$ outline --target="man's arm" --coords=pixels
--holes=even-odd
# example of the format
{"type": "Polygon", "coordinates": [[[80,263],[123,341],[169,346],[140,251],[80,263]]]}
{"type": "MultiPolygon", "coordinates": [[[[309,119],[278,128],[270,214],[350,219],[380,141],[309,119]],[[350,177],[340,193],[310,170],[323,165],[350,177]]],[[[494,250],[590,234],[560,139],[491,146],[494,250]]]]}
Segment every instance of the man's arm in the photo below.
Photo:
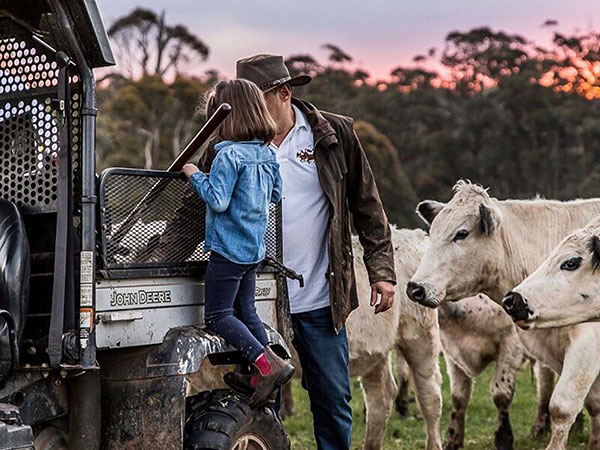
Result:
{"type": "Polygon", "coordinates": [[[364,260],[372,288],[371,305],[374,306],[377,301],[377,296],[381,294],[381,301],[374,312],[381,312],[390,308],[393,302],[395,279],[394,254],[390,228],[379,194],[371,168],[361,144],[351,123],[348,139],[347,160],[348,164],[347,185],[348,204],[353,216],[353,222],[364,250],[364,260]]]}

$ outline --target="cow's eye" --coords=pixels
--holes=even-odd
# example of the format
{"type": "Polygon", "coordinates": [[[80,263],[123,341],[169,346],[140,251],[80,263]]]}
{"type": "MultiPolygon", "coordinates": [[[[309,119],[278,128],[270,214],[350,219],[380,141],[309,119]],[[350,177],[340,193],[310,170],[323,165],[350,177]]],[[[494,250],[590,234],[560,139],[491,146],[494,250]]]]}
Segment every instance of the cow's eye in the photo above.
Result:
{"type": "Polygon", "coordinates": [[[582,261],[582,257],[573,257],[563,262],[560,267],[561,270],[572,271],[577,270],[580,266],[582,261]]]}
{"type": "Polygon", "coordinates": [[[458,241],[463,240],[469,235],[469,232],[467,230],[463,229],[460,229],[456,234],[453,239],[454,242],[458,241]]]}

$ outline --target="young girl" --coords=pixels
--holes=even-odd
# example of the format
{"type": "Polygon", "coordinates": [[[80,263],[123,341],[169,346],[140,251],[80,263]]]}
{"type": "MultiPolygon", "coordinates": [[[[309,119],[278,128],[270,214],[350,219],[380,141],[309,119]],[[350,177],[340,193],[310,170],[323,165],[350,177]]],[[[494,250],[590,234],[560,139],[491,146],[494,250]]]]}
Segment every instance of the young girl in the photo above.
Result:
{"type": "Polygon", "coordinates": [[[294,367],[280,358],[267,346],[268,338],[264,327],[257,314],[254,302],[256,271],[258,265],[265,255],[264,237],[267,226],[269,203],[281,201],[281,180],[275,154],[268,144],[275,137],[276,125],[268,112],[261,90],[251,82],[242,79],[219,82],[209,98],[207,114],[211,113],[222,103],[229,103],[233,110],[217,130],[216,156],[208,177],[191,164],[184,166],[183,171],[207,206],[205,251],[211,251],[205,282],[205,322],[208,328],[222,337],[229,343],[241,351],[243,356],[257,368],[249,386],[254,389],[250,402],[250,406],[258,406],[293,375],[294,367]]]}

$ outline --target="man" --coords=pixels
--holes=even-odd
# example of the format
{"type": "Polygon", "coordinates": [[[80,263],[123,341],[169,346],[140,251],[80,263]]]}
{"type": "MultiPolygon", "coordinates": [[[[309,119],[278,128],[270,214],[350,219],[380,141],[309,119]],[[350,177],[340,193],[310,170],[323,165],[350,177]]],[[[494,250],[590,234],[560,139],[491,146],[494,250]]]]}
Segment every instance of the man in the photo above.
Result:
{"type": "MultiPolygon", "coordinates": [[[[393,303],[395,279],[393,251],[389,226],[367,158],[354,131],[352,119],[320,111],[309,103],[292,97],[292,87],[309,83],[312,79],[306,75],[291,77],[281,56],[257,55],[237,62],[237,77],[253,81],[263,90],[269,111],[278,126],[278,133],[273,141],[283,181],[282,215],[284,265],[303,275],[306,284],[302,289],[295,281],[288,284],[294,340],[303,371],[303,385],[309,392],[315,437],[319,449],[341,450],[350,448],[352,422],[348,345],[344,323],[350,312],[358,306],[351,241],[351,218],[365,251],[364,258],[372,287],[371,303],[377,313],[387,310],[393,303]]],[[[203,170],[208,170],[215,151],[208,150],[202,159],[203,170]]]]}

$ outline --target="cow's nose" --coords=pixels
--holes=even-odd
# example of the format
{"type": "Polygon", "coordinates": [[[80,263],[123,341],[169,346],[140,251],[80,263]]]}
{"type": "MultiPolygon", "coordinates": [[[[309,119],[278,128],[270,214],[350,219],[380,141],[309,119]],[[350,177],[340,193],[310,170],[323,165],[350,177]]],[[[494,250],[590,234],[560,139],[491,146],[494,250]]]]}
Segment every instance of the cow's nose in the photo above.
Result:
{"type": "Polygon", "coordinates": [[[507,312],[510,312],[513,308],[516,301],[521,300],[522,300],[522,296],[519,294],[514,292],[510,292],[505,295],[505,296],[502,301],[502,304],[504,308],[507,312]]]}
{"type": "Polygon", "coordinates": [[[504,298],[502,302],[503,307],[506,312],[515,320],[527,320],[533,312],[529,309],[527,301],[520,294],[516,292],[510,291],[504,298]]]}
{"type": "Polygon", "coordinates": [[[415,302],[420,303],[424,301],[426,297],[426,293],[424,287],[416,283],[412,282],[408,282],[406,292],[410,299],[415,302]]]}

